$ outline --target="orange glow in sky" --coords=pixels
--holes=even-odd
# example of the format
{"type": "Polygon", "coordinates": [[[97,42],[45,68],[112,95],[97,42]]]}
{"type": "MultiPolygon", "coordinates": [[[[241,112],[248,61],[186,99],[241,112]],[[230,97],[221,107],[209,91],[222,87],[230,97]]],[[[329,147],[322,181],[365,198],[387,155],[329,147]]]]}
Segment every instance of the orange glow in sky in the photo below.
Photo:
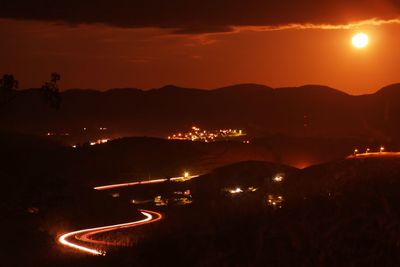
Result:
{"type": "Polygon", "coordinates": [[[45,22],[19,21],[4,19],[1,22],[0,34],[6,38],[0,53],[0,73],[13,73],[19,81],[21,88],[39,87],[53,70],[62,73],[61,89],[90,88],[105,90],[111,88],[132,87],[146,89],[160,87],[171,83],[179,86],[209,89],[240,83],[258,83],[274,87],[297,86],[308,84],[317,84],[326,85],[353,94],[372,93],[384,86],[398,82],[398,62],[400,62],[400,25],[396,23],[377,25],[364,25],[349,29],[345,27],[335,29],[309,28],[302,29],[258,30],[243,28],[234,32],[206,34],[173,34],[166,30],[153,28],[132,29],[98,25],[81,25],[72,27],[68,25],[45,22]],[[366,32],[371,38],[366,49],[356,49],[348,44],[350,39],[359,32],[366,32]]]}

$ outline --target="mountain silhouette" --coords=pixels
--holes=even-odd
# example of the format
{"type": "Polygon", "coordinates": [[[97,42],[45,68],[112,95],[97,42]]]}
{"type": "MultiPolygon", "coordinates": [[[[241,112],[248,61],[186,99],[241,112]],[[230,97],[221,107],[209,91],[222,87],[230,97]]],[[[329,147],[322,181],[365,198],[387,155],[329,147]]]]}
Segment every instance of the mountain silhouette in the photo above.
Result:
{"type": "Polygon", "coordinates": [[[277,133],[296,136],[315,136],[338,137],[361,136],[365,137],[391,139],[398,138],[400,134],[400,84],[389,85],[373,94],[354,96],[329,87],[318,85],[307,85],[299,87],[273,88],[256,84],[240,84],[211,90],[204,90],[192,88],[184,88],[172,85],[145,91],[132,88],[112,89],[104,92],[88,89],[83,90],[77,89],[69,90],[62,93],[62,108],[58,111],[51,110],[40,101],[42,97],[39,89],[18,90],[18,95],[13,102],[4,107],[1,113],[0,125],[3,129],[28,133],[42,133],[49,130],[62,131],[71,131],[88,128],[106,127],[116,132],[133,135],[144,135],[165,136],[172,132],[187,129],[194,125],[210,129],[229,128],[244,128],[253,136],[263,136],[277,133]]]}

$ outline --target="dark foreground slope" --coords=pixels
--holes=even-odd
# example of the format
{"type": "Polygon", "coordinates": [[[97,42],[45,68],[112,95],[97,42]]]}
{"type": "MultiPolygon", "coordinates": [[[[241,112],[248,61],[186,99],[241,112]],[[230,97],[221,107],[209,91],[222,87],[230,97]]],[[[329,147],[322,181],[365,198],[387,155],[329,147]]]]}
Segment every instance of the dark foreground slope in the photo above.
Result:
{"type": "MultiPolygon", "coordinates": [[[[79,263],[85,266],[158,266],[163,265],[192,266],[397,266],[400,262],[398,240],[400,233],[400,198],[398,193],[400,172],[399,159],[376,159],[358,160],[338,161],[301,170],[297,170],[286,166],[262,162],[245,162],[228,166],[217,170],[208,175],[192,181],[185,187],[193,189],[194,201],[192,205],[183,207],[165,207],[160,209],[166,216],[164,221],[144,231],[146,238],[142,239],[133,247],[111,251],[106,258],[86,257],[58,262],[62,266],[79,263]],[[258,191],[232,195],[226,193],[225,187],[245,189],[249,186],[257,187],[258,191]],[[284,199],[280,208],[268,204],[268,195],[281,195],[284,199]],[[285,174],[285,180],[280,184],[274,184],[271,180],[277,172],[285,174]]],[[[154,191],[154,187],[169,188],[161,185],[149,185],[154,191]]],[[[138,232],[129,232],[125,234],[135,236],[138,232]]]]}
{"type": "MultiPolygon", "coordinates": [[[[400,159],[372,159],[370,160],[348,160],[317,166],[290,174],[286,182],[280,189],[264,187],[264,192],[256,197],[252,195],[231,196],[216,198],[210,195],[199,203],[186,210],[164,210],[169,216],[152,240],[129,251],[135,255],[123,258],[132,264],[137,263],[143,266],[156,266],[160,264],[173,264],[177,266],[183,266],[189,262],[194,266],[376,266],[397,266],[400,262],[398,240],[400,233],[400,197],[398,193],[400,186],[400,159]],[[272,208],[266,204],[266,194],[282,194],[284,200],[282,208],[272,208]]],[[[260,164],[246,163],[242,165],[235,165],[213,174],[213,180],[230,180],[238,173],[241,177],[247,177],[242,171],[248,167],[260,170],[260,164]]],[[[264,167],[265,179],[271,178],[272,172],[264,167]]],[[[237,184],[244,188],[246,182],[239,183],[237,179],[231,181],[231,185],[237,184]]],[[[246,175],[249,179],[258,172],[248,170],[246,175]]],[[[109,259],[116,260],[125,253],[112,255],[109,259]]],[[[277,171],[277,165],[272,168],[277,171]]],[[[210,181],[211,186],[216,183],[210,181]]]]}
{"type": "MultiPolygon", "coordinates": [[[[317,265],[338,266],[398,266],[400,261],[398,241],[400,234],[400,196],[397,191],[400,186],[400,160],[396,158],[377,158],[337,160],[301,170],[279,163],[248,161],[225,166],[191,181],[172,185],[168,183],[151,187],[141,187],[121,192],[120,198],[111,198],[108,192],[96,192],[89,187],[97,181],[111,181],[113,172],[121,174],[141,166],[157,165],[157,170],[167,170],[166,166],[172,166],[170,171],[176,171],[179,166],[195,162],[207,155],[212,155],[210,162],[218,162],[222,165],[230,163],[225,150],[230,142],[209,144],[186,142],[170,142],[165,140],[140,138],[116,141],[102,146],[89,147],[75,150],[35,139],[34,146],[30,137],[13,137],[17,142],[3,142],[7,138],[3,136],[1,146],[8,155],[2,158],[1,177],[3,181],[1,227],[7,230],[2,236],[4,244],[2,259],[8,266],[98,266],[157,266],[164,265],[185,266],[189,264],[195,266],[313,266],[317,265]],[[136,231],[122,233],[125,237],[135,240],[133,247],[111,250],[107,257],[92,257],[74,253],[57,245],[54,237],[65,231],[128,221],[137,217],[136,207],[129,201],[145,191],[152,197],[190,189],[193,196],[193,204],[183,206],[145,207],[162,211],[166,218],[156,225],[136,231]],[[281,183],[273,180],[278,174],[283,176],[281,183]],[[235,194],[229,192],[238,188],[243,192],[235,194]],[[222,150],[226,154],[220,159],[222,150]]],[[[235,147],[236,156],[245,151],[235,147]]]]}

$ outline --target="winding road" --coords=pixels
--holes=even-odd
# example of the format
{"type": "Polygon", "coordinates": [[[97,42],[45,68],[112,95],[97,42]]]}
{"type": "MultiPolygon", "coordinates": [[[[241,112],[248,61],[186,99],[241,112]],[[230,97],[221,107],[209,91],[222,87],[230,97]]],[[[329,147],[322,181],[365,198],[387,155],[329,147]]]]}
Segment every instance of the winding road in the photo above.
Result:
{"type": "Polygon", "coordinates": [[[400,157],[400,152],[370,152],[366,153],[359,153],[348,156],[347,158],[351,159],[358,158],[371,158],[396,157],[400,157]]]}
{"type": "MultiPolygon", "coordinates": [[[[143,219],[126,223],[79,230],[64,234],[58,238],[58,242],[63,245],[77,250],[95,255],[105,255],[107,251],[98,248],[98,247],[115,246],[119,244],[118,241],[111,242],[113,241],[98,240],[93,237],[95,235],[120,229],[135,227],[156,222],[162,219],[162,215],[158,212],[146,210],[138,210],[146,217],[143,219]]],[[[95,190],[106,190],[123,187],[164,182],[168,180],[173,181],[186,181],[197,177],[200,175],[196,175],[192,176],[175,177],[168,179],[158,179],[118,184],[107,185],[94,187],[95,190]]]]}
{"type": "Polygon", "coordinates": [[[160,183],[168,181],[168,180],[173,181],[178,181],[176,182],[182,181],[186,181],[195,178],[199,177],[199,175],[191,175],[193,176],[183,177],[185,176],[179,177],[175,177],[168,179],[164,178],[160,179],[147,180],[135,182],[126,183],[107,185],[94,187],[95,190],[99,190],[99,191],[103,190],[107,190],[117,188],[133,186],[140,185],[149,184],[160,183]]]}
{"type": "Polygon", "coordinates": [[[107,246],[113,245],[117,245],[117,242],[112,242],[94,239],[93,236],[97,234],[116,230],[126,228],[136,227],[142,225],[153,223],[162,219],[162,215],[158,212],[146,210],[140,210],[141,214],[145,216],[145,218],[137,221],[119,224],[107,226],[92,228],[84,229],[68,233],[61,235],[58,239],[59,243],[63,245],[77,250],[95,255],[105,255],[107,251],[96,248],[100,245],[107,246]],[[81,244],[82,242],[76,242],[76,240],[82,241],[86,244],[81,244]]]}

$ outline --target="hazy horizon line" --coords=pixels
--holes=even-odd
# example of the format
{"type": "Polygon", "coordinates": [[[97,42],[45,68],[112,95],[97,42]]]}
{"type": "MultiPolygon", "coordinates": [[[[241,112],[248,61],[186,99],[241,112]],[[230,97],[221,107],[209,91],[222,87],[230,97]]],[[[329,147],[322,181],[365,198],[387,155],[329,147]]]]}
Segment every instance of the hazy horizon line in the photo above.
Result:
{"type": "MultiPolygon", "coordinates": [[[[370,95],[375,94],[384,89],[391,86],[400,85],[400,82],[396,83],[391,83],[375,90],[369,93],[353,94],[347,92],[343,90],[327,85],[312,83],[295,86],[285,86],[273,87],[265,84],[259,83],[240,83],[223,86],[208,88],[194,87],[182,86],[175,84],[166,84],[162,86],[158,87],[145,88],[133,87],[111,87],[107,89],[102,90],[97,88],[81,88],[77,87],[73,88],[61,89],[61,93],[77,90],[86,91],[94,91],[104,93],[115,90],[137,90],[145,92],[164,89],[170,87],[189,90],[205,91],[215,91],[223,89],[227,89],[235,87],[244,86],[257,86],[264,87],[267,89],[277,90],[284,89],[298,89],[311,86],[318,87],[322,87],[328,89],[334,90],[345,94],[351,96],[355,96],[370,95]]],[[[18,91],[23,91],[36,90],[41,88],[39,87],[32,87],[28,88],[19,89],[18,91]]]]}

